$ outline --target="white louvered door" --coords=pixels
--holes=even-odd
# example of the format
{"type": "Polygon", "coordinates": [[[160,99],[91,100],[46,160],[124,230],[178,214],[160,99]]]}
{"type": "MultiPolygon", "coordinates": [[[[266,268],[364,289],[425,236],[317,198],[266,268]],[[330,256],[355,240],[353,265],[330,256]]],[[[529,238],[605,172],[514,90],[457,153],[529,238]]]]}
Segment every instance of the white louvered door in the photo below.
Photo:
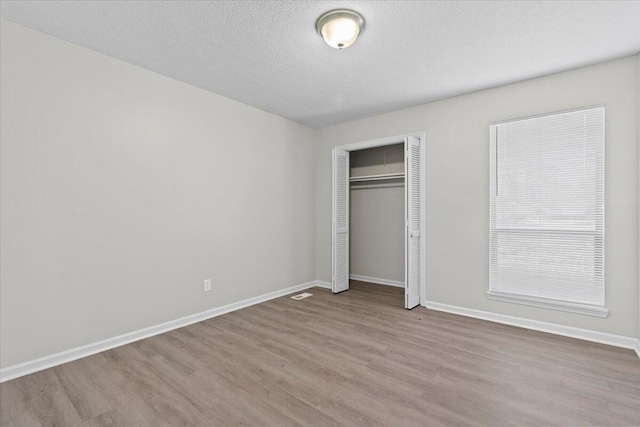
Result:
{"type": "Polygon", "coordinates": [[[349,152],[338,149],[333,149],[333,202],[332,225],[332,289],[333,293],[341,292],[349,289],[349,196],[350,186],[349,177],[350,173],[349,158],[349,152]]]}
{"type": "Polygon", "coordinates": [[[420,175],[420,139],[413,137],[407,137],[405,141],[406,162],[405,160],[406,206],[406,249],[405,260],[406,268],[405,291],[405,308],[410,309],[415,307],[420,304],[420,283],[421,261],[420,240],[421,230],[420,175]]]}

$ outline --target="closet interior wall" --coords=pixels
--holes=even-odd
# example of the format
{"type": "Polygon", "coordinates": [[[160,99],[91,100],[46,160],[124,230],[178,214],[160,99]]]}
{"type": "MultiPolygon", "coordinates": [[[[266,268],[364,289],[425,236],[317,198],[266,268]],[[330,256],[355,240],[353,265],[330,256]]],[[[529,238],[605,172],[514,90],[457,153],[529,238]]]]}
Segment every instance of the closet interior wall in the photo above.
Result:
{"type": "Polygon", "coordinates": [[[350,152],[350,175],[352,179],[350,194],[350,274],[397,282],[404,284],[405,276],[405,232],[404,228],[405,202],[405,182],[404,177],[366,181],[353,181],[354,178],[394,174],[404,174],[404,143],[350,152]]]}

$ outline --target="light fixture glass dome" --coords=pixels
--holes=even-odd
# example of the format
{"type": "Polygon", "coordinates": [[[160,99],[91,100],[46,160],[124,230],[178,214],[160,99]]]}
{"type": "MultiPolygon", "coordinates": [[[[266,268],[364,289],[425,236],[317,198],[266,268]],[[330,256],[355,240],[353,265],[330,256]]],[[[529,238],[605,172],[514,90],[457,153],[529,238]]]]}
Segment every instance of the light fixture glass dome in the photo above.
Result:
{"type": "Polygon", "coordinates": [[[356,40],[364,27],[364,20],[361,15],[353,11],[341,9],[339,10],[333,10],[326,13],[319,18],[316,24],[316,29],[322,36],[327,44],[332,47],[338,49],[342,49],[351,46],[356,40]]]}

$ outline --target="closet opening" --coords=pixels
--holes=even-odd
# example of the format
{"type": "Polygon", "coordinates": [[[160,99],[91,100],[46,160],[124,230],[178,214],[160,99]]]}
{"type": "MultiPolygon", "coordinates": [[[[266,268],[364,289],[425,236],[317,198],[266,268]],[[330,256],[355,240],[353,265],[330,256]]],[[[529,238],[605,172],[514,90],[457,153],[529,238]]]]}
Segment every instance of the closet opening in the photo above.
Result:
{"type": "MultiPolygon", "coordinates": [[[[403,297],[405,308],[410,309],[423,302],[424,288],[424,235],[422,231],[424,211],[424,134],[409,135],[336,147],[333,151],[332,285],[333,293],[340,293],[349,289],[351,282],[357,290],[382,290],[367,284],[385,285],[403,289],[397,295],[403,297]]],[[[396,293],[396,289],[385,289],[390,294],[396,293]]]]}

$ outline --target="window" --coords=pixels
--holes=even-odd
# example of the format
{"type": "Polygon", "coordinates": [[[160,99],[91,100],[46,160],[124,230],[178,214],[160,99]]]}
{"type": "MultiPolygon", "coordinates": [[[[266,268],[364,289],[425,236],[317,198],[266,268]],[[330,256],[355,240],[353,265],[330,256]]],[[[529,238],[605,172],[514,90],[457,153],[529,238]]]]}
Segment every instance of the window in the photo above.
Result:
{"type": "Polygon", "coordinates": [[[604,317],[609,314],[604,304],[604,107],[586,109],[512,121],[491,126],[490,253],[490,299],[506,301],[604,317]]]}

